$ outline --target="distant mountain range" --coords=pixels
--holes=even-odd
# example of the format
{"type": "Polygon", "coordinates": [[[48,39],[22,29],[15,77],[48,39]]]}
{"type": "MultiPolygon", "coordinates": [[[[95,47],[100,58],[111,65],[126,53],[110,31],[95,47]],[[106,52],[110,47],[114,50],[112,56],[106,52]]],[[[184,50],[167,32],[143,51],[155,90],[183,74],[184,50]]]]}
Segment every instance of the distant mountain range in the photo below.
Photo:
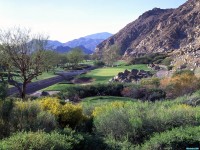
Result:
{"type": "Polygon", "coordinates": [[[97,45],[99,44],[108,38],[112,36],[112,34],[107,32],[101,32],[103,33],[98,33],[79,38],[80,39],[75,39],[71,41],[65,42],[67,43],[62,43],[58,41],[54,41],[50,40],[48,42],[48,46],[46,46],[50,49],[52,49],[60,53],[66,53],[71,51],[73,47],[74,48],[78,48],[82,49],[85,54],[89,54],[93,53],[97,45]]]}

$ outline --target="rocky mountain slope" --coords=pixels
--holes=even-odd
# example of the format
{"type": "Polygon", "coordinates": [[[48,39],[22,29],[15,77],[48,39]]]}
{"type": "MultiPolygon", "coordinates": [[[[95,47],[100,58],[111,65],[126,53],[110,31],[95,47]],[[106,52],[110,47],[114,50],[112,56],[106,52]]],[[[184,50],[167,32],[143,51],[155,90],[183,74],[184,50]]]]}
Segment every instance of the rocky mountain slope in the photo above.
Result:
{"type": "Polygon", "coordinates": [[[176,63],[176,58],[180,59],[187,63],[190,61],[185,59],[189,58],[192,53],[197,58],[195,63],[192,59],[192,64],[196,63],[196,64],[200,63],[198,59],[200,47],[200,0],[188,0],[187,2],[176,9],[163,9],[155,8],[151,10],[146,12],[142,15],[136,20],[130,23],[116,34],[99,44],[96,49],[96,53],[101,54],[103,50],[108,48],[113,45],[117,45],[120,49],[120,53],[125,57],[131,56],[133,57],[138,55],[142,53],[165,52],[170,53],[171,51],[174,56],[174,63],[176,63]]]}

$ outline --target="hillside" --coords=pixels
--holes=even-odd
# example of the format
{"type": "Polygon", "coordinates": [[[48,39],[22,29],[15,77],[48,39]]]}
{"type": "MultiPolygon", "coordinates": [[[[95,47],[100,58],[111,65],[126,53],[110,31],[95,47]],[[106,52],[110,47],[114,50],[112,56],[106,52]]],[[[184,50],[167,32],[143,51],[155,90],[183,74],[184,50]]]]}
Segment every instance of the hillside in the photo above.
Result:
{"type": "Polygon", "coordinates": [[[112,36],[112,34],[105,32],[101,32],[103,33],[98,33],[94,34],[79,38],[80,39],[75,39],[71,41],[64,43],[63,46],[68,46],[73,48],[79,46],[83,46],[87,49],[92,50],[90,51],[94,51],[96,46],[103,41],[111,36],[112,36]]]}
{"type": "MultiPolygon", "coordinates": [[[[70,47],[66,46],[59,46],[57,47],[53,50],[59,53],[67,53],[73,50],[74,49],[70,47]]],[[[81,45],[80,46],[74,47],[74,48],[78,48],[81,49],[84,54],[90,54],[94,53],[90,50],[81,45]]]]}
{"type": "Polygon", "coordinates": [[[138,19],[130,23],[122,29],[116,34],[99,44],[96,49],[96,52],[101,54],[103,50],[108,48],[113,45],[117,45],[120,49],[121,54],[125,57],[132,56],[132,57],[137,56],[138,53],[168,52],[173,52],[172,55],[174,56],[175,62],[181,58],[182,62],[178,63],[192,63],[193,65],[197,65],[200,63],[198,59],[194,59],[199,57],[200,43],[200,0],[188,0],[187,2],[176,9],[165,9],[155,8],[142,14],[138,19]],[[191,57],[188,61],[186,58],[191,57]]]}

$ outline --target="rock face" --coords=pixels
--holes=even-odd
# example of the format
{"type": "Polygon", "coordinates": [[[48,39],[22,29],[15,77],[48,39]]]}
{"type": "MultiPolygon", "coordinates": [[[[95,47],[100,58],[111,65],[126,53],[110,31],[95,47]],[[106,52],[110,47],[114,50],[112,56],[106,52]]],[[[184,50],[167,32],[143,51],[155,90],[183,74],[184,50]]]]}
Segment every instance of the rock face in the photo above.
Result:
{"type": "Polygon", "coordinates": [[[130,71],[126,70],[123,72],[118,73],[118,75],[108,81],[111,82],[118,82],[125,83],[136,82],[142,79],[143,78],[147,78],[152,76],[153,75],[150,71],[146,71],[142,70],[133,69],[130,71]]]}
{"type": "Polygon", "coordinates": [[[146,12],[142,15],[136,20],[130,23],[116,34],[99,44],[96,49],[96,54],[101,54],[103,50],[108,48],[113,45],[117,45],[120,49],[120,53],[125,57],[129,57],[130,56],[134,57],[141,53],[166,52],[170,52],[182,50],[187,51],[200,49],[200,0],[188,0],[187,2],[176,9],[163,9],[155,8],[152,10],[146,12]],[[192,49],[190,46],[187,45],[192,45],[192,49]]]}

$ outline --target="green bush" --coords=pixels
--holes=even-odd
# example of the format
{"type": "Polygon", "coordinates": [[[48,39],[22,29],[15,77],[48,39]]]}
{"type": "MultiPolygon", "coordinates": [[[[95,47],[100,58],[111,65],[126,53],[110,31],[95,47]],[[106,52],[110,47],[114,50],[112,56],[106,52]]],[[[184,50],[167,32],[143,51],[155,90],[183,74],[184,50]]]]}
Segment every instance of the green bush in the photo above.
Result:
{"type": "Polygon", "coordinates": [[[59,123],[60,127],[64,127],[68,126],[72,128],[75,128],[80,124],[88,118],[83,114],[82,106],[78,104],[66,103],[62,105],[59,100],[59,99],[51,97],[45,97],[41,99],[40,100],[40,105],[44,111],[50,112],[51,114],[55,116],[59,123]]]}
{"type": "Polygon", "coordinates": [[[143,101],[151,101],[153,102],[157,100],[163,100],[166,96],[166,92],[161,89],[149,89],[145,87],[135,88],[137,87],[125,87],[122,91],[122,93],[121,91],[122,96],[129,97],[135,99],[139,99],[143,101]]]}
{"type": "Polygon", "coordinates": [[[93,85],[79,86],[67,87],[65,91],[60,93],[59,95],[61,99],[70,99],[72,101],[78,101],[82,98],[84,98],[94,96],[121,96],[121,92],[124,86],[122,85],[124,84],[116,84],[112,83],[114,84],[101,84],[93,85]]]}
{"type": "Polygon", "coordinates": [[[13,100],[11,99],[7,99],[3,101],[0,101],[0,139],[6,137],[10,135],[10,125],[11,113],[13,106],[13,100]]]}
{"type": "Polygon", "coordinates": [[[137,147],[136,149],[141,150],[153,150],[168,149],[179,150],[183,150],[187,148],[195,148],[200,147],[200,128],[199,126],[197,127],[188,127],[184,128],[180,127],[181,128],[172,129],[171,131],[167,131],[159,134],[160,133],[155,134],[150,140],[145,142],[141,147],[137,147]]]}
{"type": "Polygon", "coordinates": [[[172,61],[173,61],[173,59],[169,57],[167,57],[163,60],[162,60],[161,64],[166,66],[170,66],[172,61]]]}
{"type": "Polygon", "coordinates": [[[156,132],[162,132],[176,127],[192,125],[193,126],[200,125],[200,107],[193,108],[193,107],[183,104],[172,104],[168,103],[164,105],[160,102],[153,103],[145,102],[146,103],[138,102],[133,103],[127,102],[122,103],[112,103],[105,106],[96,107],[93,112],[94,118],[94,125],[97,132],[105,136],[112,135],[114,138],[119,140],[127,136],[132,143],[141,143],[145,139],[146,139],[151,135],[156,132]]]}
{"type": "Polygon", "coordinates": [[[0,142],[0,149],[5,150],[14,150],[12,149],[19,150],[25,150],[29,149],[40,150],[71,150],[75,149],[83,138],[80,134],[77,134],[73,131],[68,132],[70,133],[60,133],[58,132],[46,133],[42,131],[37,131],[39,132],[21,132],[17,133],[10,137],[1,141],[0,142]]]}
{"type": "Polygon", "coordinates": [[[15,131],[36,131],[40,129],[44,129],[43,130],[48,132],[56,128],[56,122],[55,117],[51,114],[42,110],[40,105],[39,105],[38,101],[28,101],[26,102],[18,101],[16,102],[11,114],[12,118],[10,122],[11,122],[12,130],[15,131]]]}
{"type": "Polygon", "coordinates": [[[151,63],[159,64],[163,61],[162,60],[166,58],[167,56],[166,54],[158,53],[153,53],[149,54],[146,54],[142,56],[136,57],[135,57],[129,61],[129,64],[153,64],[151,63]]]}
{"type": "Polygon", "coordinates": [[[7,95],[8,85],[6,83],[2,82],[0,82],[0,100],[5,100],[5,99],[7,95]]]}
{"type": "Polygon", "coordinates": [[[122,140],[121,141],[117,140],[111,136],[110,136],[106,138],[105,139],[106,149],[113,150],[134,150],[134,147],[132,143],[131,144],[127,138],[125,138],[122,140]]]}
{"type": "Polygon", "coordinates": [[[156,77],[151,77],[153,78],[144,78],[140,80],[140,85],[150,88],[158,88],[160,84],[160,79],[156,77]]]}

